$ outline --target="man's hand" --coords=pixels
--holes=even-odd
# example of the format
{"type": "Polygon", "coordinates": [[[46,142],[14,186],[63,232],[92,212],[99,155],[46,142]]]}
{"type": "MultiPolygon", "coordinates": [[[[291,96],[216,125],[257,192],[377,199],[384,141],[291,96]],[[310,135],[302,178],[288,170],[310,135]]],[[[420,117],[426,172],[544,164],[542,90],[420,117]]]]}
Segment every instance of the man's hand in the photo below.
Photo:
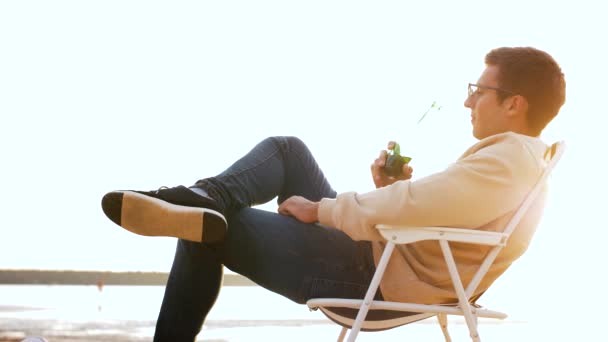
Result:
{"type": "MultiPolygon", "coordinates": [[[[401,175],[398,177],[390,177],[385,174],[383,169],[385,165],[388,154],[387,150],[382,150],[379,156],[371,165],[371,171],[374,183],[377,189],[391,184],[397,181],[402,180],[407,180],[411,178],[413,173],[413,169],[408,164],[404,164],[401,175]]],[[[395,143],[392,141],[388,143],[387,149],[392,149],[395,143]]]]}
{"type": "Polygon", "coordinates": [[[278,212],[284,215],[291,216],[302,222],[307,223],[313,223],[318,222],[318,212],[319,202],[313,202],[303,197],[299,196],[292,196],[281,203],[278,208],[278,212]]]}

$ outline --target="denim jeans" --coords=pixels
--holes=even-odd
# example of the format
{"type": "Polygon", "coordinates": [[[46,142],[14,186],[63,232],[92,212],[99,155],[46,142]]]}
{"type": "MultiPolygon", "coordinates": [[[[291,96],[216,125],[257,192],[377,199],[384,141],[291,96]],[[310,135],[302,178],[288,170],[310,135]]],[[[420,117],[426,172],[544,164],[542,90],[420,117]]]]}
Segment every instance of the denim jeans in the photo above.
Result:
{"type": "MultiPolygon", "coordinates": [[[[370,241],[354,241],[341,231],[334,228],[300,222],[291,217],[253,208],[253,205],[265,203],[277,197],[280,203],[294,194],[315,201],[325,198],[335,198],[336,192],[332,189],[307,147],[299,139],[291,137],[272,137],[264,140],[226,170],[217,176],[198,181],[196,185],[206,191],[224,210],[229,225],[225,241],[215,244],[197,243],[178,239],[175,257],[170,273],[156,327],[154,341],[194,341],[215,301],[220,291],[223,266],[250,279],[262,287],[302,304],[312,298],[332,297],[343,298],[363,298],[375,270],[370,241]]],[[[377,299],[383,298],[378,291],[377,299]]]]}

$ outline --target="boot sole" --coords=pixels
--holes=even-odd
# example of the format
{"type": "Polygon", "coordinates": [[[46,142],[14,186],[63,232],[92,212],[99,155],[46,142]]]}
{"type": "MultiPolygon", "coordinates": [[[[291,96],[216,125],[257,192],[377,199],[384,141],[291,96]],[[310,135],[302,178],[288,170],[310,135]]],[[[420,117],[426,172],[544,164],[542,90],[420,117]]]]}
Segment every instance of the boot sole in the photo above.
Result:
{"type": "Polygon", "coordinates": [[[196,242],[216,242],[222,240],[225,235],[227,224],[225,217],[220,213],[212,209],[177,205],[132,191],[122,191],[122,198],[119,225],[136,234],[147,236],[159,236],[174,237],[196,242]]]}

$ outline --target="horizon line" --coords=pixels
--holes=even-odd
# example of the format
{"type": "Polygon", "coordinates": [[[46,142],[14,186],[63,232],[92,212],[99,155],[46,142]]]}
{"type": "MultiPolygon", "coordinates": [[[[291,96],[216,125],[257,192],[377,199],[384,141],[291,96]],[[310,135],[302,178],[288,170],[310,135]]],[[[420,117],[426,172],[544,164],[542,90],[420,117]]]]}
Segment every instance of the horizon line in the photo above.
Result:
{"type": "MultiPolygon", "coordinates": [[[[122,271],[118,272],[112,271],[52,270],[20,269],[0,269],[0,284],[5,285],[94,285],[101,287],[108,285],[124,285],[165,286],[167,282],[169,274],[168,272],[134,271],[122,271]]],[[[223,286],[259,286],[246,277],[236,274],[224,274],[223,286]]]]}

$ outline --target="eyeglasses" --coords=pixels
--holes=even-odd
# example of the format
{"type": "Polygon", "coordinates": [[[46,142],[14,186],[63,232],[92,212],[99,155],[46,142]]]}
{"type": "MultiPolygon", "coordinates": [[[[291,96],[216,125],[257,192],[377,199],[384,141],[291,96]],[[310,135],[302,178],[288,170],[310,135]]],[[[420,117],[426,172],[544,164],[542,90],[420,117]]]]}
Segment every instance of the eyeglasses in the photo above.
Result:
{"type": "Polygon", "coordinates": [[[511,91],[503,89],[496,87],[484,86],[476,84],[469,83],[468,86],[468,96],[470,97],[476,94],[478,94],[479,89],[489,89],[494,90],[498,92],[502,92],[508,94],[512,96],[517,95],[517,94],[511,91]]]}

